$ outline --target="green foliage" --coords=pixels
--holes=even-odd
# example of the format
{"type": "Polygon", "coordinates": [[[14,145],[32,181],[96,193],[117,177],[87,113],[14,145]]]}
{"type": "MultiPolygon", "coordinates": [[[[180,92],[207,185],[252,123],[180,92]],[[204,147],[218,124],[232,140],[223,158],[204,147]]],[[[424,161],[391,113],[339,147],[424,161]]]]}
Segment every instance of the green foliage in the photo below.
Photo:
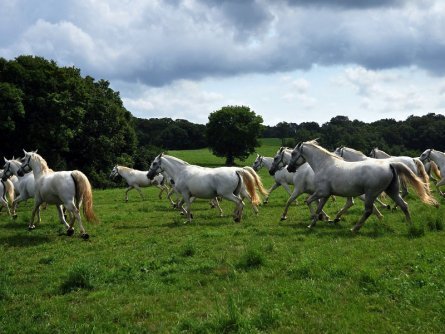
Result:
{"type": "Polygon", "coordinates": [[[221,157],[226,157],[226,165],[233,165],[236,157],[243,162],[259,145],[258,139],[262,129],[263,118],[257,115],[246,106],[226,106],[214,112],[209,115],[209,121],[206,126],[206,134],[209,147],[216,156],[221,157]]]}
{"type": "Polygon", "coordinates": [[[305,141],[317,138],[322,145],[331,150],[341,146],[348,146],[368,154],[372,148],[377,147],[393,155],[417,156],[427,148],[434,148],[441,151],[445,150],[445,134],[443,130],[445,126],[445,116],[431,113],[423,116],[410,116],[404,121],[397,121],[393,119],[384,119],[370,123],[366,123],[356,120],[351,121],[347,116],[337,116],[321,126],[314,122],[292,123],[281,122],[272,127],[268,125],[264,132],[264,137],[273,137],[280,138],[283,144],[280,146],[293,146],[284,144],[287,137],[294,137],[296,142],[305,141]]]}
{"type": "Polygon", "coordinates": [[[169,149],[178,150],[202,148],[207,146],[205,135],[205,126],[201,124],[195,124],[181,119],[173,120],[169,118],[163,118],[159,119],[155,118],[147,119],[134,118],[136,132],[140,146],[147,147],[151,146],[158,147],[162,149],[169,149]]]}
{"type": "Polygon", "coordinates": [[[133,127],[131,114],[123,107],[119,94],[110,89],[108,81],[102,80],[96,81],[90,77],[81,77],[80,70],[73,67],[58,67],[54,61],[48,61],[41,57],[22,56],[10,61],[2,59],[0,69],[0,114],[2,121],[0,135],[1,142],[11,142],[15,144],[2,146],[3,155],[9,157],[22,155],[22,148],[29,150],[38,149],[47,161],[49,166],[55,170],[66,169],[80,169],[87,175],[95,186],[105,186],[110,184],[107,177],[112,166],[122,157],[132,157],[136,148],[136,136],[133,127]]]}

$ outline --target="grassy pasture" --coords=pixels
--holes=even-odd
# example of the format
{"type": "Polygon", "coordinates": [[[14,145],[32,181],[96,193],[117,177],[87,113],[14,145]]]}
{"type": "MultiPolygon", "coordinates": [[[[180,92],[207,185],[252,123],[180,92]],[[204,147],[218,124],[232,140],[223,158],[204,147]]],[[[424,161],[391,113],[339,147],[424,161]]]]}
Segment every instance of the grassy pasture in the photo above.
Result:
{"type": "MultiPolygon", "coordinates": [[[[301,202],[290,209],[287,222],[278,221],[288,196],[283,189],[278,189],[271,195],[269,204],[261,207],[257,217],[247,204],[242,222],[238,224],[231,220],[232,203],[221,202],[226,217],[219,217],[215,209],[210,209],[207,201],[197,200],[192,207],[195,219],[192,224],[183,224],[184,218],[170,208],[166,200],[157,199],[158,190],[154,188],[143,189],[146,198],[143,202],[135,191],[130,191],[128,203],[124,203],[124,188],[94,191],[95,210],[101,221],[98,225],[85,224],[91,240],[84,241],[77,235],[68,238],[58,223],[55,209],[50,207],[42,213],[43,224],[32,232],[26,231],[32,200],[19,208],[19,218],[14,222],[2,211],[0,218],[0,333],[104,332],[159,333],[321,333],[361,333],[384,332],[433,333],[443,332],[445,321],[445,298],[444,199],[439,209],[427,207],[410,194],[408,200],[415,225],[411,230],[405,225],[402,212],[381,210],[385,216],[382,222],[371,216],[358,235],[352,235],[349,230],[361,214],[363,206],[359,201],[337,226],[319,222],[314,230],[308,230],[309,212],[301,202]]],[[[208,150],[174,151],[169,152],[192,163],[210,166],[221,164],[224,160],[213,157],[208,150]]],[[[258,153],[271,156],[280,144],[278,140],[264,141],[258,153]]],[[[338,197],[336,202],[329,201],[325,211],[332,215],[345,203],[338,197]]],[[[263,169],[260,173],[266,186],[273,184],[271,179],[263,169]]],[[[245,163],[250,165],[254,159],[253,155],[245,163]]]]}

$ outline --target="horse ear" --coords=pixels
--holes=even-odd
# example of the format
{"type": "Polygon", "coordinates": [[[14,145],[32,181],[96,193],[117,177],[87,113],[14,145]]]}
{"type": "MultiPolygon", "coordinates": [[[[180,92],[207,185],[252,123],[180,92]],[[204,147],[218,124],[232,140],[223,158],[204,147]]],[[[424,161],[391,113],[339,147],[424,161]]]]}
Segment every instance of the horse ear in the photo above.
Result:
{"type": "Polygon", "coordinates": [[[284,149],[284,147],[280,147],[279,153],[281,153],[284,149]]]}
{"type": "Polygon", "coordinates": [[[301,147],[302,143],[300,140],[299,144],[298,142],[295,148],[297,148],[301,147]]]}
{"type": "Polygon", "coordinates": [[[33,152],[36,153],[38,152],[38,149],[37,149],[33,152]]]}
{"type": "Polygon", "coordinates": [[[28,152],[23,149],[24,154],[27,155],[28,155],[28,152]]]}
{"type": "Polygon", "coordinates": [[[7,162],[7,160],[4,156],[4,161],[7,162]]]}

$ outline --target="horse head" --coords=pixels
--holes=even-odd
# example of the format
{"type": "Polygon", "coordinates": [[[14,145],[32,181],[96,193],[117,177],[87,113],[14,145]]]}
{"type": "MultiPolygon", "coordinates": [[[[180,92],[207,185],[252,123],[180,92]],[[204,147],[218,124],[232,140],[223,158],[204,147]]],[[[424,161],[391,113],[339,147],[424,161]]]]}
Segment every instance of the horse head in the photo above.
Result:
{"type": "Polygon", "coordinates": [[[162,152],[155,158],[151,164],[149,169],[147,173],[147,178],[151,180],[158,174],[162,172],[163,170],[161,166],[161,158],[163,157],[164,153],[165,152],[162,152]]]}
{"type": "Polygon", "coordinates": [[[296,145],[291,154],[291,159],[287,167],[288,172],[292,173],[296,172],[298,166],[299,166],[305,163],[306,161],[302,155],[303,151],[303,144],[305,144],[301,142],[296,145]]]}

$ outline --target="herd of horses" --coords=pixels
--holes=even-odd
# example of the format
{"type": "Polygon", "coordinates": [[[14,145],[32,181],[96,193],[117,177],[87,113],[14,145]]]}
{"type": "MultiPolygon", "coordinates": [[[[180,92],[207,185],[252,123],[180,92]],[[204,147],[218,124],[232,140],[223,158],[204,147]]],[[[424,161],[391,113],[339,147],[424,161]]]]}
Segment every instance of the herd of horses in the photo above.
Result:
{"type": "MultiPolygon", "coordinates": [[[[265,196],[264,203],[268,202],[270,194],[281,185],[290,195],[280,219],[286,219],[289,207],[303,193],[310,195],[305,201],[311,213],[310,229],[320,220],[335,222],[352,206],[356,197],[364,201],[364,213],[351,231],[357,232],[373,212],[380,220],[382,215],[374,202],[389,208],[378,197],[383,193],[387,194],[403,212],[408,223],[411,224],[411,216],[404,198],[408,192],[407,184],[411,185],[422,202],[428,205],[439,206],[437,200],[432,196],[430,188],[430,177],[434,183],[439,194],[445,196],[439,187],[445,184],[445,176],[441,176],[441,171],[445,171],[445,153],[432,149],[425,150],[419,157],[391,156],[375,147],[368,156],[359,151],[346,147],[339,147],[333,153],[319,145],[316,140],[298,143],[294,149],[281,147],[272,158],[258,155],[252,167],[222,167],[210,168],[193,165],[175,157],[162,153],[153,160],[148,171],[141,171],[117,165],[111,170],[110,178],[121,177],[128,183],[124,200],[128,202],[128,192],[135,188],[144,199],[140,187],[157,186],[160,190],[159,199],[165,191],[170,202],[187,217],[188,222],[192,221],[191,205],[196,198],[209,199],[211,205],[218,207],[222,216],[219,200],[224,199],[235,203],[233,217],[236,222],[241,221],[245,200],[250,201],[256,214],[261,200],[261,194],[265,196]],[[346,203],[333,220],[322,210],[330,196],[335,200],[335,196],[346,197],[346,203]],[[275,181],[268,192],[257,173],[262,166],[266,168],[275,181]],[[171,198],[176,193],[176,200],[171,198]],[[293,192],[289,186],[293,184],[293,192]]],[[[40,209],[42,205],[54,204],[57,209],[60,223],[64,225],[68,236],[73,235],[75,221],[79,224],[80,234],[83,239],[90,238],[83,227],[80,209],[88,222],[98,221],[93,209],[92,187],[87,177],[80,171],[52,171],[39,153],[24,151],[23,158],[6,160],[0,174],[0,209],[5,207],[10,215],[15,218],[18,203],[34,197],[34,204],[28,228],[33,230],[41,220],[40,209]]]]}

